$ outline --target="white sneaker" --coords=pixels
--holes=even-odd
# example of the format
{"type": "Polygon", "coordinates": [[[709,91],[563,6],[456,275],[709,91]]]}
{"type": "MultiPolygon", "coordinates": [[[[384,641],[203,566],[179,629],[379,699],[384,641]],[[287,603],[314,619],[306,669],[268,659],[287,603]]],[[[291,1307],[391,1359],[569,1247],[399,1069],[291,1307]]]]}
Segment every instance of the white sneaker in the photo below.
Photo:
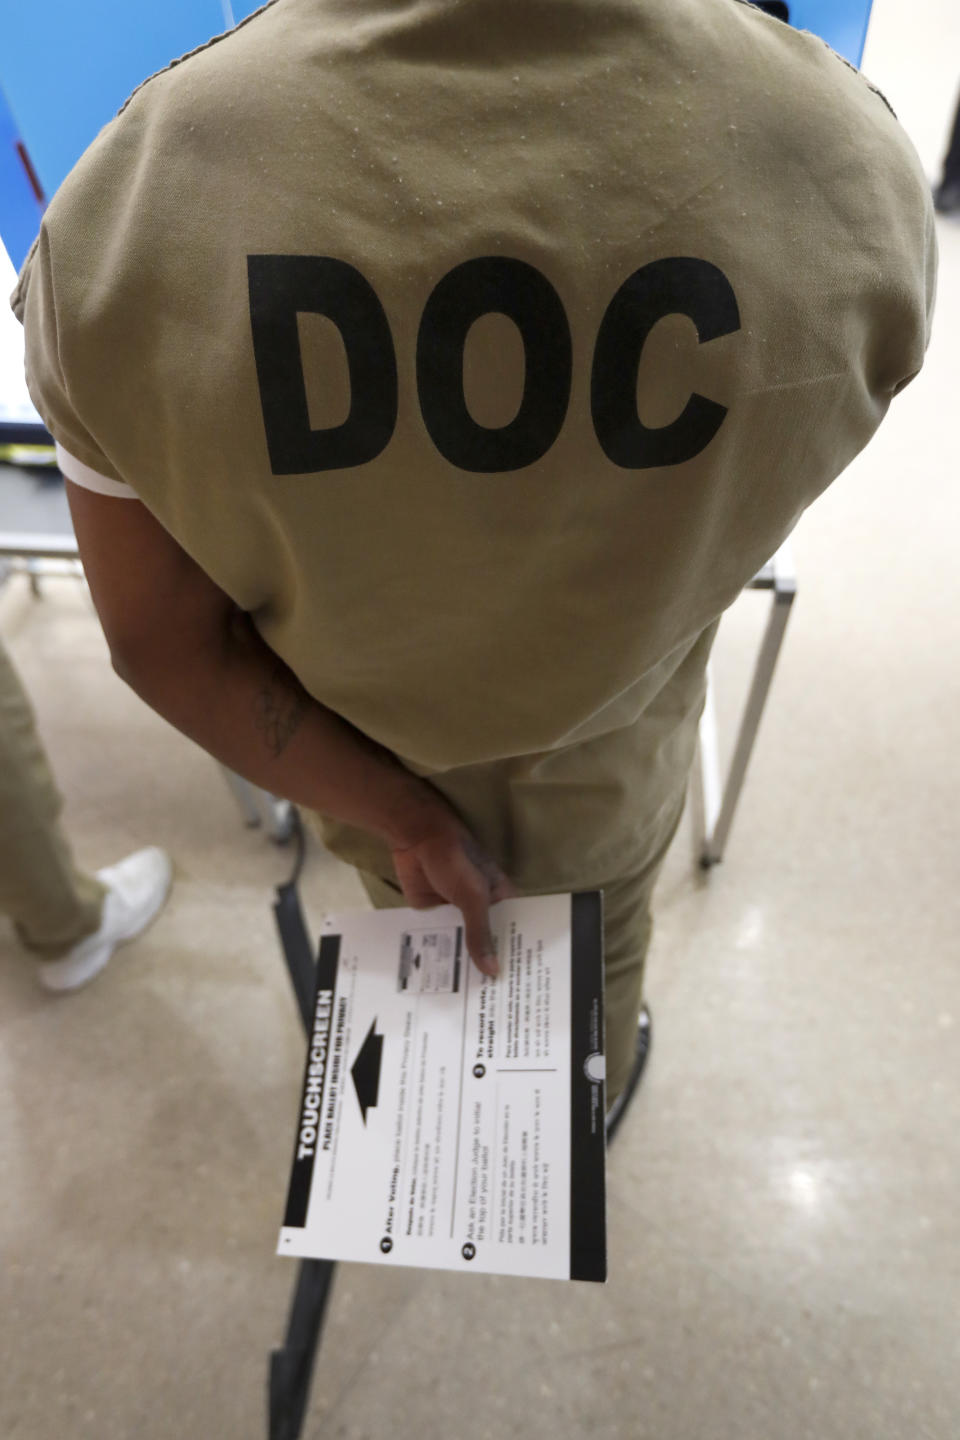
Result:
{"type": "Polygon", "coordinates": [[[63,958],[37,963],[40,983],[50,991],[65,991],[78,988],[94,978],[107,964],[116,946],[137,936],[149,925],[163,907],[169,893],[172,879],[172,863],[167,853],[158,847],[147,847],[130,855],[113,865],[97,870],[96,875],[108,888],[104,901],[100,928],[80,942],[63,958]]]}

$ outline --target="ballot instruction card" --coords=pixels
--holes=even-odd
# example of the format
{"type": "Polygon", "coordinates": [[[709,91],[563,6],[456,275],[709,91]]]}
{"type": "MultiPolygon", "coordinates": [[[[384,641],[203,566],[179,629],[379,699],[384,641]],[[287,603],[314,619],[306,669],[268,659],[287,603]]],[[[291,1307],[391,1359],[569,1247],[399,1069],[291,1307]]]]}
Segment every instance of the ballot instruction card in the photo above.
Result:
{"type": "Polygon", "coordinates": [[[317,991],[279,1254],[550,1278],[606,1280],[604,1051],[602,895],[600,891],[502,900],[490,912],[501,973],[495,980],[481,974],[466,952],[462,916],[457,908],[374,910],[328,917],[319,946],[317,991]]]}

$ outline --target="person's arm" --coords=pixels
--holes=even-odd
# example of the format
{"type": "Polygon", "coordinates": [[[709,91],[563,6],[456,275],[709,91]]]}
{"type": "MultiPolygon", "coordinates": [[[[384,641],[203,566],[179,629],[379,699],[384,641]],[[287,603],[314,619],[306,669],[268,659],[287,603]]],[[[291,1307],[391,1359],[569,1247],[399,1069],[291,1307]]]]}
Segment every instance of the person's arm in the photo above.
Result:
{"type": "Polygon", "coordinates": [[[109,647],[114,670],[151,708],[233,771],[270,792],[372,833],[389,845],[407,904],[419,907],[451,902],[463,911],[467,949],[480,968],[492,973],[489,905],[515,891],[438,791],[403,767],[395,758],[311,697],[280,658],[266,645],[251,621],[179,545],[140,501],[102,496],[65,481],[82,563],[109,647]]]}

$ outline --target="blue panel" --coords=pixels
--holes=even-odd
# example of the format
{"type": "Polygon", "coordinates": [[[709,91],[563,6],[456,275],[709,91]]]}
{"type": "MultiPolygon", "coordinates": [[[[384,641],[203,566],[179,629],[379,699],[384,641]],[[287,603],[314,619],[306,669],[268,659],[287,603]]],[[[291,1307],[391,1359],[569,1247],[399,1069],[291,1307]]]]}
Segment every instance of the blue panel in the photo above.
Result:
{"type": "Polygon", "coordinates": [[[0,79],[17,127],[26,144],[47,196],[51,195],[85,149],[133,91],[147,77],[228,27],[221,0],[155,0],[149,4],[118,0],[33,0],[29,3],[0,5],[0,79]]]}
{"type": "Polygon", "coordinates": [[[796,28],[810,30],[828,42],[834,50],[858,66],[861,62],[872,0],[787,0],[791,22],[796,28]]]}
{"type": "Polygon", "coordinates": [[[0,90],[0,234],[11,260],[18,272],[39,228],[43,208],[36,198],[16,146],[20,138],[2,90],[0,90]]]}

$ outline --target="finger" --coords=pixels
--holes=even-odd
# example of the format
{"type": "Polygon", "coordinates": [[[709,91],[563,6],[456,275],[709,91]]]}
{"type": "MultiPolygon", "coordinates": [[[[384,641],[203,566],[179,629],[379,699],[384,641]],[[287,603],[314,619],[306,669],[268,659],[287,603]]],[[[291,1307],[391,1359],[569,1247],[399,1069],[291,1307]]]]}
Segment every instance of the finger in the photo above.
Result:
{"type": "Polygon", "coordinates": [[[469,860],[480,872],[487,883],[490,902],[495,903],[502,899],[519,897],[520,891],[492,857],[480,845],[473,836],[468,836],[464,843],[464,850],[469,860]]]}
{"type": "Polygon", "coordinates": [[[464,922],[464,934],[468,953],[482,973],[495,977],[499,972],[495,945],[491,931],[489,917],[489,891],[486,882],[464,855],[455,866],[453,883],[451,887],[451,900],[461,911],[464,922]]]}
{"type": "Polygon", "coordinates": [[[467,858],[474,867],[479,871],[486,882],[490,895],[500,887],[511,883],[498,864],[480,845],[481,844],[471,835],[464,838],[463,848],[467,858]]]}
{"type": "Polygon", "coordinates": [[[511,879],[501,872],[498,879],[492,886],[490,893],[491,903],[496,903],[501,900],[519,897],[521,892],[511,879]]]}
{"type": "Polygon", "coordinates": [[[404,855],[394,853],[394,859],[396,875],[405,901],[412,908],[423,909],[447,903],[446,896],[439,894],[418,864],[404,855]]]}

